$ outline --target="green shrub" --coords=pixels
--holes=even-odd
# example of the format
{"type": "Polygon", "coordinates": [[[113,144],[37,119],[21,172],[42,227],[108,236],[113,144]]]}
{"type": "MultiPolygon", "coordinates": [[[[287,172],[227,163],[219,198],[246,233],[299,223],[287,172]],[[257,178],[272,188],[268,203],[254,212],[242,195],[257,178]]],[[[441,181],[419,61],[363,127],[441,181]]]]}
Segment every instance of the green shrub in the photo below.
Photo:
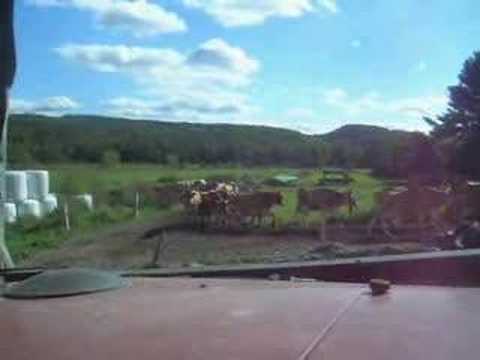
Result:
{"type": "Polygon", "coordinates": [[[86,224],[110,224],[126,220],[132,217],[132,209],[128,207],[122,206],[108,207],[110,206],[101,206],[82,217],[82,221],[86,224]]]}
{"type": "Polygon", "coordinates": [[[118,151],[111,149],[110,150],[106,150],[102,155],[102,165],[103,165],[107,167],[113,167],[118,166],[121,162],[121,157],[118,151]]]}

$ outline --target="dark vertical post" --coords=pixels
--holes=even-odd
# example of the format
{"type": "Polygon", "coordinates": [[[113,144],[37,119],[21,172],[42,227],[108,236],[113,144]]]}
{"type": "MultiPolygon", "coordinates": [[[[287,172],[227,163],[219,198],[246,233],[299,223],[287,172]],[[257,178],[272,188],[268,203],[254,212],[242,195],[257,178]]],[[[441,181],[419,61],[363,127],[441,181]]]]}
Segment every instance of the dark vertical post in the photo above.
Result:
{"type": "Polygon", "coordinates": [[[8,94],[9,90],[13,84],[15,74],[16,66],[14,31],[13,18],[14,20],[14,0],[2,0],[0,3],[0,123],[0,138],[2,138],[7,119],[8,101],[8,94]]]}
{"type": "Polygon", "coordinates": [[[7,153],[6,149],[7,145],[7,125],[8,113],[9,91],[13,83],[16,68],[16,64],[13,20],[14,16],[14,0],[2,0],[0,3],[0,268],[5,267],[13,267],[14,265],[7,248],[4,237],[4,227],[5,223],[4,208],[4,203],[6,195],[5,186],[5,181],[6,159],[7,153]]]}

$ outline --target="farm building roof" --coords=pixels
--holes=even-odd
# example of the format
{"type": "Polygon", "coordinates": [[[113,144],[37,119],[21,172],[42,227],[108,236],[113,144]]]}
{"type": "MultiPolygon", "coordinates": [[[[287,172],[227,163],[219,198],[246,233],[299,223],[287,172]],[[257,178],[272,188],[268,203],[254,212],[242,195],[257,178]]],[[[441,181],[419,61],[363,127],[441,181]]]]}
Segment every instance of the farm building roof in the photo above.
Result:
{"type": "Polygon", "coordinates": [[[297,182],[299,178],[297,176],[289,175],[277,175],[273,177],[274,180],[285,184],[293,184],[297,182]]]}

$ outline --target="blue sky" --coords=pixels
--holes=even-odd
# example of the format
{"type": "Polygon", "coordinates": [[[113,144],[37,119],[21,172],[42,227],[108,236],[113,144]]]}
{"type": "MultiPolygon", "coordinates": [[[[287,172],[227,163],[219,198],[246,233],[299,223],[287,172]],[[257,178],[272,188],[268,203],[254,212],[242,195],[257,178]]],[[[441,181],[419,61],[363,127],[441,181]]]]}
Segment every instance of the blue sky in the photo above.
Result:
{"type": "Polygon", "coordinates": [[[321,133],[349,123],[361,123],[413,130],[427,130],[421,115],[440,113],[447,107],[446,87],[455,83],[464,60],[479,48],[480,22],[480,3],[476,0],[369,0],[156,0],[17,0],[16,21],[19,68],[13,91],[12,106],[15,112],[33,112],[57,115],[68,113],[102,114],[132,118],[179,121],[263,124],[290,128],[310,133],[321,133]]]}

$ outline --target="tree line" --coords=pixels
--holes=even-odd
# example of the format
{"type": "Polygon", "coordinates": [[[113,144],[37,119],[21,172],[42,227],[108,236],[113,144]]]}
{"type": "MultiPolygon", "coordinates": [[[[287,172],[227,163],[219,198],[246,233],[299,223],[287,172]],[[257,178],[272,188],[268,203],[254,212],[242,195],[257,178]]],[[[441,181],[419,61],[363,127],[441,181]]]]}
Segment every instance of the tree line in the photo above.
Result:
{"type": "Polygon", "coordinates": [[[234,164],[248,166],[258,165],[304,167],[319,167],[328,166],[373,168],[380,174],[388,176],[401,176],[405,169],[405,159],[415,151],[415,144],[427,139],[424,135],[363,125],[349,125],[324,135],[307,135],[291,130],[262,126],[211,124],[173,123],[154,121],[136,121],[96,116],[66,116],[58,118],[30,114],[13,115],[10,122],[8,155],[11,166],[27,166],[39,164],[68,163],[91,163],[109,165],[120,163],[149,163],[175,165],[190,164],[234,164]]]}

